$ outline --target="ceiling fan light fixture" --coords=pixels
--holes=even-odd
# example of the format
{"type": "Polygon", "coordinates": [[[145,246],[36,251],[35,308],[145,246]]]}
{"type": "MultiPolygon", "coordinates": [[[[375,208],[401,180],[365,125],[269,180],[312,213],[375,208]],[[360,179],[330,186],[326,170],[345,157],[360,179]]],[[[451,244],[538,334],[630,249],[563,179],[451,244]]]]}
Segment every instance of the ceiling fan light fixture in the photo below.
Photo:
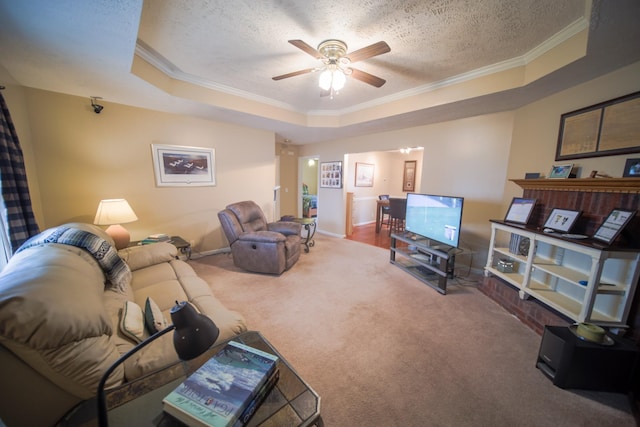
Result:
{"type": "Polygon", "coordinates": [[[337,91],[341,90],[344,86],[346,82],[346,77],[342,70],[338,69],[333,72],[332,79],[332,88],[336,91],[337,91]]]}
{"type": "Polygon", "coordinates": [[[331,70],[326,69],[320,74],[319,81],[319,87],[323,90],[329,90],[331,86],[332,74],[331,70]]]}
{"type": "Polygon", "coordinates": [[[319,87],[323,90],[327,91],[331,89],[335,91],[341,90],[344,86],[346,82],[346,77],[342,70],[337,68],[335,69],[327,69],[323,71],[320,75],[319,82],[319,87]]]}
{"type": "Polygon", "coordinates": [[[319,44],[317,50],[301,40],[297,39],[288,42],[323,63],[320,67],[304,69],[273,77],[276,81],[304,74],[315,72],[320,72],[318,85],[321,89],[320,96],[329,96],[333,98],[345,85],[347,76],[378,88],[387,83],[384,79],[351,67],[352,63],[360,61],[389,52],[390,48],[386,42],[381,41],[347,54],[347,44],[340,40],[332,39],[326,40],[319,44]]]}

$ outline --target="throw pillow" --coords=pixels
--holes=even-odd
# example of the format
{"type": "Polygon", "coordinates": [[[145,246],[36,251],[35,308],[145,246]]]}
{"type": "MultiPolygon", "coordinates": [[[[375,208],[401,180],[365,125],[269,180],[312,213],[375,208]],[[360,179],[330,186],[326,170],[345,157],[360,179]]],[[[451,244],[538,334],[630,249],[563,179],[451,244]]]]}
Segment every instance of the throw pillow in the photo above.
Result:
{"type": "Polygon", "coordinates": [[[145,322],[147,329],[151,335],[164,329],[169,325],[159,307],[152,298],[148,297],[145,304],[145,322]]]}
{"type": "Polygon", "coordinates": [[[138,343],[142,342],[144,338],[144,316],[141,307],[132,301],[126,301],[121,313],[120,325],[120,329],[123,334],[138,343]]]}

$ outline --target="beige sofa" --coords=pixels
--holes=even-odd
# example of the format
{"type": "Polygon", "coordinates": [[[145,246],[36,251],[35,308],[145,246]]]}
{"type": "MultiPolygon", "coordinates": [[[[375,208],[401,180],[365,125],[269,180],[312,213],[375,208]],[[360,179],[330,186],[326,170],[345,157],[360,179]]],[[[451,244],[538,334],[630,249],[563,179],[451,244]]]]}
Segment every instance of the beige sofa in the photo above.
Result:
{"type": "MultiPolygon", "coordinates": [[[[130,248],[117,252],[112,248],[113,242],[101,229],[92,225],[74,223],[48,230],[35,237],[13,256],[0,275],[0,418],[7,426],[51,426],[78,403],[94,396],[102,374],[121,355],[135,346],[136,342],[150,336],[149,328],[144,328],[144,315],[155,309],[155,322],[171,321],[169,311],[176,301],[189,301],[202,313],[211,317],[220,330],[219,342],[247,330],[242,315],[224,307],[213,294],[209,285],[199,277],[187,263],[176,258],[177,249],[167,242],[130,248]],[[82,247],[85,241],[101,243],[96,252],[94,247],[82,247]],[[117,268],[105,268],[105,259],[109,259],[117,268]],[[72,240],[63,236],[72,236],[82,244],[72,240]],[[54,242],[42,242],[46,236],[54,242]]],[[[130,358],[111,375],[106,387],[112,387],[175,363],[178,359],[172,344],[172,334],[166,334],[130,358]]]]}

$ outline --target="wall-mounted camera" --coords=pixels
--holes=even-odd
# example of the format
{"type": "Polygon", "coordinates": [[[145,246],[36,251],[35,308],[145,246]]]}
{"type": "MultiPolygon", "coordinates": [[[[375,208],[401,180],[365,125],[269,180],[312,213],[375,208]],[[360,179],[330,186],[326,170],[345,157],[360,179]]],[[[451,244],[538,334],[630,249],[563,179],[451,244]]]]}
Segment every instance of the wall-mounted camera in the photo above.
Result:
{"type": "Polygon", "coordinates": [[[103,98],[99,97],[92,96],[91,98],[90,96],[91,102],[91,106],[92,106],[95,113],[98,114],[103,110],[104,106],[101,105],[96,102],[98,99],[102,99],[103,98]]]}

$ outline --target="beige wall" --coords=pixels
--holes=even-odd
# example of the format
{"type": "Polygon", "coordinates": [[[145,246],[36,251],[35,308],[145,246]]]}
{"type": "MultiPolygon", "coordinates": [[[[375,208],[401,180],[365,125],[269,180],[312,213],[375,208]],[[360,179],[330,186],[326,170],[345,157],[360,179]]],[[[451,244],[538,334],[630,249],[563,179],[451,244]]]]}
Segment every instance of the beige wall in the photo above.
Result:
{"type": "MultiPolygon", "coordinates": [[[[430,125],[301,147],[301,156],[308,152],[319,153],[321,162],[336,160],[348,154],[344,175],[346,185],[342,192],[331,189],[320,189],[319,230],[341,236],[345,235],[345,200],[347,191],[358,190],[354,198],[376,198],[380,193],[402,196],[402,173],[394,174],[390,172],[395,169],[401,170],[405,159],[398,154],[388,162],[382,160],[379,152],[399,149],[408,146],[423,146],[425,151],[418,154],[418,164],[421,169],[417,191],[425,193],[460,196],[465,198],[461,236],[461,246],[472,252],[481,252],[479,256],[474,257],[474,265],[482,266],[488,244],[489,228],[488,219],[501,216],[500,212],[513,126],[513,112],[507,112],[430,125]],[[356,160],[381,165],[376,171],[374,182],[380,182],[381,187],[369,188],[353,187],[356,160]]],[[[374,218],[375,208],[372,203],[368,208],[362,207],[355,213],[354,223],[365,222],[367,217],[374,218]]]]}
{"type": "MultiPolygon", "coordinates": [[[[640,63],[636,63],[602,77],[545,98],[514,111],[481,116],[436,124],[301,147],[301,155],[308,153],[320,153],[320,161],[337,160],[350,153],[367,153],[397,149],[406,146],[424,146],[420,192],[461,196],[465,198],[461,239],[461,246],[473,252],[473,265],[478,268],[484,266],[490,233],[489,219],[502,218],[512,197],[522,194],[522,190],[507,179],[522,178],[526,172],[540,172],[546,175],[554,162],[560,115],[567,112],[640,90],[640,63]]],[[[322,202],[318,220],[320,229],[335,235],[344,235],[345,223],[344,213],[346,189],[339,195],[335,190],[319,189],[322,202]]],[[[582,176],[588,176],[591,170],[597,170],[613,176],[621,176],[625,159],[634,155],[589,158],[574,161],[582,170],[582,176]]],[[[353,179],[354,167],[347,162],[344,175],[346,182],[353,179]]]]}
{"type": "MultiPolygon", "coordinates": [[[[24,146],[36,155],[27,158],[31,172],[29,178],[39,192],[42,211],[38,222],[42,229],[70,221],[92,222],[99,200],[106,198],[127,198],[140,220],[126,225],[133,239],[140,239],[151,233],[175,234],[195,243],[195,251],[209,251],[227,246],[216,214],[228,204],[240,200],[255,200],[262,208],[269,219],[273,216],[273,188],[275,184],[275,137],[273,133],[233,125],[102,102],[105,107],[101,114],[92,113],[88,99],[31,89],[26,89],[24,97],[28,115],[18,131],[24,146]],[[150,147],[152,143],[215,148],[217,186],[201,187],[156,187],[150,147]]],[[[20,99],[13,99],[9,107],[20,106],[20,99]]]]}
{"type": "MultiPolygon", "coordinates": [[[[98,116],[91,111],[88,99],[8,85],[4,93],[23,145],[36,214],[42,228],[73,220],[92,221],[99,199],[125,196],[141,219],[127,226],[135,240],[155,232],[175,233],[196,242],[196,250],[205,251],[226,246],[216,215],[225,205],[241,198],[257,200],[270,219],[275,181],[275,137],[273,133],[222,123],[105,103],[105,110],[98,116]],[[153,142],[216,148],[217,187],[183,188],[159,188],[155,186],[150,147],[153,142]]],[[[554,160],[560,114],[640,90],[640,62],[512,111],[306,146],[290,146],[280,150],[281,214],[297,209],[298,157],[318,156],[320,162],[344,160],[344,189],[319,188],[319,231],[339,236],[345,234],[345,198],[355,172],[353,164],[357,154],[383,152],[409,146],[422,146],[426,148],[418,160],[420,192],[461,196],[465,198],[461,245],[474,254],[473,265],[479,268],[485,263],[489,232],[489,218],[502,218],[510,199],[523,191],[507,180],[523,177],[525,172],[548,173],[554,160]]],[[[627,156],[608,156],[575,161],[585,177],[592,169],[620,177],[627,156]]],[[[378,158],[373,160],[388,169],[376,172],[376,182],[388,183],[389,189],[377,188],[361,197],[377,197],[378,193],[401,194],[401,175],[397,178],[390,171],[401,168],[402,161],[399,157],[387,164],[378,158]]]]}
{"type": "Polygon", "coordinates": [[[392,151],[380,151],[348,154],[345,161],[346,167],[352,173],[345,175],[344,186],[345,191],[354,193],[354,201],[352,209],[352,217],[353,225],[362,225],[375,221],[376,211],[377,206],[376,202],[381,194],[386,194],[392,197],[406,197],[406,192],[402,191],[404,165],[405,160],[413,160],[417,161],[416,186],[414,192],[420,192],[420,184],[422,160],[422,151],[414,151],[408,154],[402,154],[398,150],[392,151]],[[355,187],[355,175],[356,163],[366,163],[374,165],[374,178],[372,187],[355,187]]]}
{"type": "MultiPolygon", "coordinates": [[[[639,154],[597,157],[556,162],[555,157],[561,114],[602,102],[640,90],[640,61],[631,65],[604,76],[530,104],[516,111],[513,139],[508,165],[508,178],[524,178],[525,172],[539,172],[547,177],[553,163],[572,163],[581,169],[581,177],[588,177],[592,169],[616,177],[622,177],[626,158],[639,157],[639,154]]],[[[506,211],[511,197],[523,194],[521,188],[508,181],[505,185],[505,194],[503,206],[506,211]]]]}

